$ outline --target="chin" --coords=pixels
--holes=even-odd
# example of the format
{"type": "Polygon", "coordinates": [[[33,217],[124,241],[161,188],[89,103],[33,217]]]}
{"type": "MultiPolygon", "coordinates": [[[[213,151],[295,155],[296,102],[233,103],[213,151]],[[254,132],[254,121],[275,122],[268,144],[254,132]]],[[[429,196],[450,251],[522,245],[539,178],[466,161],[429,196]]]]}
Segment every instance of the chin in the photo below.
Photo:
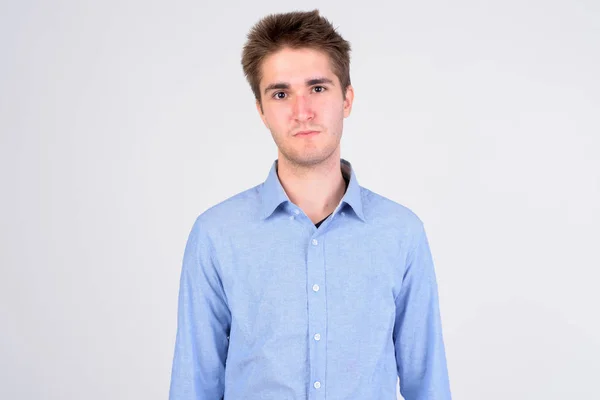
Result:
{"type": "Polygon", "coordinates": [[[310,154],[296,154],[290,157],[285,157],[293,163],[297,165],[306,166],[312,166],[317,165],[322,163],[331,157],[332,152],[317,152],[310,154]]]}

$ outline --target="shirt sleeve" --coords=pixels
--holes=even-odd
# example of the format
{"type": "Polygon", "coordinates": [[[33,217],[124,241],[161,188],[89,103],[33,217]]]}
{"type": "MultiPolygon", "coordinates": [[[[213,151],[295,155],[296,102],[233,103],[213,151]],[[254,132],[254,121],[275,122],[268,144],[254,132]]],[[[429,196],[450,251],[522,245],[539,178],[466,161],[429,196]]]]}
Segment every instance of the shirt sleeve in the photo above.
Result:
{"type": "Polygon", "coordinates": [[[217,265],[212,245],[197,219],[188,238],[185,248],[181,272],[178,302],[177,330],[172,369],[169,400],[223,399],[224,395],[224,382],[225,366],[229,340],[228,339],[231,323],[231,317],[220,277],[217,271],[217,265]]]}
{"type": "Polygon", "coordinates": [[[400,392],[405,400],[451,400],[451,396],[442,330],[436,279],[432,257],[427,237],[422,224],[417,239],[408,254],[401,288],[396,299],[396,318],[393,335],[398,375],[400,382],[400,392]]]}

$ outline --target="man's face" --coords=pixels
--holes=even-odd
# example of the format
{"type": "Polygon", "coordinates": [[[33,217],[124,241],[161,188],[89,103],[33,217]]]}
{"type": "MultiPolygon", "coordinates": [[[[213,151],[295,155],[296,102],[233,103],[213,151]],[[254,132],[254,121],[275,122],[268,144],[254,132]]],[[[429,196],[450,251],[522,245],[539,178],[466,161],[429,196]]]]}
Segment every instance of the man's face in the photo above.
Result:
{"type": "Polygon", "coordinates": [[[353,98],[353,90],[351,86],[346,90],[346,98],[344,98],[339,80],[331,68],[328,56],[322,52],[310,49],[293,49],[285,48],[266,57],[262,66],[262,79],[260,83],[262,110],[257,100],[257,108],[265,125],[269,129],[278,148],[279,154],[294,164],[302,166],[317,165],[332,156],[339,156],[339,148],[343,127],[343,119],[350,114],[353,98]]]}

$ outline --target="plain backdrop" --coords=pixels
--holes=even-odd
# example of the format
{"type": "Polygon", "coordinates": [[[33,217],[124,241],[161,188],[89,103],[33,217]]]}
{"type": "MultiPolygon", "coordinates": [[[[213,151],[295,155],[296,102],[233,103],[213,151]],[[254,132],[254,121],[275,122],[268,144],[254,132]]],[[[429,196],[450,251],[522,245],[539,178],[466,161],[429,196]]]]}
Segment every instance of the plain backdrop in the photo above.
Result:
{"type": "Polygon", "coordinates": [[[212,205],[265,180],[277,149],[261,122],[240,65],[241,50],[250,27],[267,13],[318,8],[353,45],[351,75],[356,94],[352,115],[345,122],[341,156],[352,163],[361,185],[411,208],[425,222],[435,262],[452,391],[455,400],[546,399],[599,399],[598,376],[600,369],[600,254],[600,3],[596,1],[524,1],[326,2],[306,1],[293,6],[281,1],[228,2],[176,1],[0,1],[0,399],[96,400],[167,399],[176,328],[177,291],[185,242],[196,216],[212,205]]]}

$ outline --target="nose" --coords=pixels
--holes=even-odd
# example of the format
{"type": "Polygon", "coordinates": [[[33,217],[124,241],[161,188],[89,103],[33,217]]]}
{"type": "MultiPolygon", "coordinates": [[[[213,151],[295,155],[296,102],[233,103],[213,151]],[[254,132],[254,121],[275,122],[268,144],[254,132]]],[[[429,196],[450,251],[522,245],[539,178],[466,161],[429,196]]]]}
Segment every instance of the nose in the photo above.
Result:
{"type": "Polygon", "coordinates": [[[300,95],[295,97],[295,100],[293,106],[293,115],[294,119],[300,122],[310,120],[314,117],[314,113],[311,106],[310,101],[307,97],[308,96],[300,95]]]}

